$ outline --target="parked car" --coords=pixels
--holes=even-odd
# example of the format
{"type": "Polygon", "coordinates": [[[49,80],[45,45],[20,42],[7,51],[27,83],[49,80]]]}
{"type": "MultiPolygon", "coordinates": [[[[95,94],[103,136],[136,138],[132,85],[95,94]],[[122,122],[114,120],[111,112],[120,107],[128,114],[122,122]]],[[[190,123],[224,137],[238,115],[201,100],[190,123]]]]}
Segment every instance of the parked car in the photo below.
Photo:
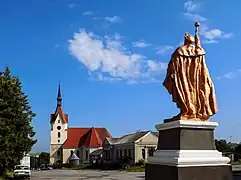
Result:
{"type": "Polygon", "coordinates": [[[14,172],[14,179],[18,179],[19,178],[24,179],[22,178],[30,179],[31,175],[31,171],[29,167],[27,166],[17,165],[16,167],[15,165],[14,172]]]}
{"type": "Polygon", "coordinates": [[[40,167],[41,170],[51,170],[54,169],[50,166],[46,164],[41,164],[40,167]]]}

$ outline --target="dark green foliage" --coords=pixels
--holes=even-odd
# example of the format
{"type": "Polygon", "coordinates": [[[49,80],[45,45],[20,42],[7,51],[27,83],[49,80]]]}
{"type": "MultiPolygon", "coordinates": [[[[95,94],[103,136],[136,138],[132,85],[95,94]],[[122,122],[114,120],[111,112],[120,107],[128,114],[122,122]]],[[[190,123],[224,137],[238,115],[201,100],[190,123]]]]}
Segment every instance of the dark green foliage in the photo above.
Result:
{"type": "Polygon", "coordinates": [[[37,141],[32,139],[35,134],[31,125],[31,121],[35,115],[31,110],[31,108],[29,105],[27,96],[23,93],[20,80],[16,77],[12,76],[8,67],[7,67],[4,72],[0,72],[0,175],[8,169],[14,168],[14,165],[18,164],[23,157],[25,153],[29,153],[32,147],[37,141]]]}
{"type": "Polygon", "coordinates": [[[46,152],[42,152],[42,154],[41,152],[39,156],[40,164],[49,164],[50,156],[50,154],[46,152]]]}
{"type": "Polygon", "coordinates": [[[231,143],[227,143],[227,141],[223,139],[219,140],[214,139],[216,140],[215,141],[216,149],[221,152],[233,152],[234,150],[234,148],[232,144],[231,143]]]}
{"type": "Polygon", "coordinates": [[[241,144],[238,144],[235,148],[235,160],[240,160],[241,158],[241,144]]]}

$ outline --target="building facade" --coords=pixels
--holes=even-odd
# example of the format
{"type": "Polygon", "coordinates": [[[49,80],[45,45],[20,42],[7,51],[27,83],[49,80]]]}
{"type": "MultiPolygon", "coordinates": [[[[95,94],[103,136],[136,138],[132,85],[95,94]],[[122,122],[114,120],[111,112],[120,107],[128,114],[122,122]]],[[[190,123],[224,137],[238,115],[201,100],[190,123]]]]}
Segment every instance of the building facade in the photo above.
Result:
{"type": "Polygon", "coordinates": [[[51,127],[50,138],[50,164],[59,163],[69,163],[70,157],[75,153],[79,159],[80,163],[91,163],[90,154],[93,152],[103,148],[103,143],[106,138],[111,138],[110,134],[106,128],[97,128],[93,127],[87,128],[72,128],[68,127],[68,114],[65,114],[62,107],[62,100],[60,86],[59,86],[57,98],[57,105],[56,109],[54,113],[50,115],[50,123],[51,127]]]}
{"type": "Polygon", "coordinates": [[[158,133],[150,131],[139,131],[137,132],[132,134],[128,134],[123,136],[119,138],[105,138],[103,148],[103,158],[105,163],[111,162],[110,163],[121,161],[124,160],[128,160],[128,163],[131,164],[137,163],[138,161],[142,160],[146,161],[149,156],[153,156],[153,154],[157,147],[158,139],[158,133]]]}

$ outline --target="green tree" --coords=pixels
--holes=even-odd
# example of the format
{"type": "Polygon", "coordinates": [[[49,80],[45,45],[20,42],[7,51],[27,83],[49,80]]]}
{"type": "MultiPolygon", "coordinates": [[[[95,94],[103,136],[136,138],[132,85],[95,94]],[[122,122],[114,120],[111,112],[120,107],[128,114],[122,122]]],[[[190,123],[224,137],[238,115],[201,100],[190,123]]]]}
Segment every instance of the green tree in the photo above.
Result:
{"type": "Polygon", "coordinates": [[[49,164],[50,156],[50,154],[46,152],[41,152],[39,156],[40,162],[40,164],[49,164]]]}
{"type": "Polygon", "coordinates": [[[216,140],[215,141],[216,149],[221,152],[233,152],[234,150],[234,148],[233,148],[231,143],[227,143],[227,141],[223,139],[219,140],[214,139],[216,140]]]}
{"type": "Polygon", "coordinates": [[[20,80],[16,76],[11,76],[10,69],[6,67],[5,71],[0,73],[0,177],[7,169],[13,169],[14,165],[18,164],[23,157],[25,153],[30,153],[32,146],[38,141],[33,139],[35,133],[32,126],[31,127],[31,122],[35,115],[31,110],[28,100],[27,96],[22,92],[22,88],[20,80]]]}

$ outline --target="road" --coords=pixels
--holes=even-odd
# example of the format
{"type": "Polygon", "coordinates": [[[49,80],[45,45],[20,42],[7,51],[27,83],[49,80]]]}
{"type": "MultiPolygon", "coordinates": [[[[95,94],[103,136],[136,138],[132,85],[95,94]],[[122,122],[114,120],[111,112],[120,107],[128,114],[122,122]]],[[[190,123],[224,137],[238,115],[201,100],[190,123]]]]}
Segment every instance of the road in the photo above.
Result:
{"type": "MultiPolygon", "coordinates": [[[[97,179],[99,180],[103,179],[108,180],[144,180],[145,178],[145,173],[143,172],[136,172],[116,171],[108,171],[88,170],[51,170],[47,171],[32,171],[32,175],[31,180],[82,180],[93,180],[97,179]]],[[[238,166],[233,166],[233,170],[235,175],[233,176],[233,180],[241,180],[241,167],[240,165],[238,166]]]]}
{"type": "Polygon", "coordinates": [[[32,171],[32,173],[31,180],[47,180],[45,179],[52,180],[93,180],[97,179],[99,180],[103,179],[108,180],[144,180],[145,178],[145,173],[143,172],[135,172],[115,171],[108,171],[80,170],[79,171],[75,170],[51,170],[47,171],[32,171]]]}

